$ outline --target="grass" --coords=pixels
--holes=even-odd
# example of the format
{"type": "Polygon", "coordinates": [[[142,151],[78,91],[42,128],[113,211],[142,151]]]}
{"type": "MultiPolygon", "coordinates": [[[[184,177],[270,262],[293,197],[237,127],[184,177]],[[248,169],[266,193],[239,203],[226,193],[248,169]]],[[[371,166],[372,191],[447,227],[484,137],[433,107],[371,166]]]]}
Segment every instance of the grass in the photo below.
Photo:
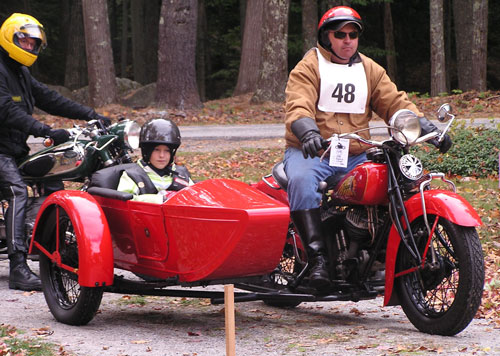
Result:
{"type": "Polygon", "coordinates": [[[38,339],[31,339],[19,338],[19,336],[22,332],[18,330],[14,327],[9,325],[1,324],[0,327],[0,355],[16,355],[23,356],[27,355],[36,356],[41,356],[70,355],[61,349],[57,350],[54,344],[43,342],[38,339]]]}

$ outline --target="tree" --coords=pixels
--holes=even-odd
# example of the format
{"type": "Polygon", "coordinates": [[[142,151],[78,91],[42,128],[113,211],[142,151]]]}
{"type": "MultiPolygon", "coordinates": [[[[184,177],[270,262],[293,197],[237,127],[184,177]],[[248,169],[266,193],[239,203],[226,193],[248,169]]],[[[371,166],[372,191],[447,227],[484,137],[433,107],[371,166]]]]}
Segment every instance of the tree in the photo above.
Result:
{"type": "Polygon", "coordinates": [[[261,61],[259,73],[259,78],[257,84],[257,88],[251,100],[252,103],[259,103],[267,101],[279,102],[285,100],[285,95],[284,91],[288,75],[287,61],[288,19],[288,13],[290,5],[290,0],[269,0],[264,2],[264,13],[262,31],[262,41],[261,61]]]}
{"type": "Polygon", "coordinates": [[[116,89],[115,72],[114,68],[108,16],[107,4],[106,0],[82,0],[83,15],[84,23],[88,73],[89,87],[89,102],[91,106],[101,107],[116,101],[116,89]]]}
{"type": "Polygon", "coordinates": [[[475,65],[472,68],[472,88],[478,91],[485,91],[487,88],[486,74],[487,76],[487,49],[488,27],[488,0],[473,0],[473,11],[472,18],[474,19],[472,33],[473,43],[472,52],[472,56],[475,65]]]}
{"type": "Polygon", "coordinates": [[[431,48],[430,52],[431,66],[431,96],[436,96],[441,93],[447,92],[446,81],[445,51],[444,32],[443,9],[443,0],[430,0],[430,40],[431,48]]]}
{"type": "Polygon", "coordinates": [[[86,56],[82,55],[85,51],[85,38],[83,22],[82,4],[82,0],[75,0],[77,1],[63,2],[63,3],[66,8],[65,11],[68,15],[68,20],[64,25],[66,36],[66,62],[65,69],[64,86],[72,90],[86,86],[88,84],[87,61],[86,56]]]}
{"type": "Polygon", "coordinates": [[[384,2],[383,7],[384,5],[384,38],[386,53],[387,68],[387,72],[392,81],[398,83],[397,72],[396,49],[395,48],[394,33],[391,6],[390,2],[384,2]]]}
{"type": "Polygon", "coordinates": [[[243,41],[239,71],[237,84],[235,89],[233,95],[239,95],[250,92],[255,92],[259,75],[259,71],[261,55],[262,41],[262,34],[261,32],[263,17],[264,0],[253,0],[247,2],[246,14],[245,15],[243,41]]]}
{"type": "Polygon", "coordinates": [[[302,33],[303,46],[302,48],[304,54],[311,48],[316,46],[317,38],[318,14],[318,6],[317,1],[301,0],[302,10],[302,33]]]}
{"type": "Polygon", "coordinates": [[[122,0],[122,17],[121,40],[120,53],[121,51],[120,60],[120,75],[122,78],[126,77],[127,69],[128,50],[129,30],[129,0],[122,0]]]}
{"type": "Polygon", "coordinates": [[[182,109],[190,107],[200,107],[201,103],[197,89],[195,61],[196,49],[196,33],[198,4],[196,0],[162,0],[159,30],[158,75],[156,101],[160,104],[165,104],[170,107],[182,109]]]}
{"type": "Polygon", "coordinates": [[[160,3],[156,0],[131,0],[131,17],[133,60],[133,66],[134,80],[142,84],[147,84],[156,81],[157,77],[157,65],[158,33],[158,25],[160,9],[160,3]]]}
{"type": "Polygon", "coordinates": [[[487,48],[486,44],[487,32],[487,16],[488,0],[453,0],[453,8],[455,24],[455,33],[457,56],[458,86],[462,91],[473,90],[482,91],[486,89],[486,56],[487,48]]]}

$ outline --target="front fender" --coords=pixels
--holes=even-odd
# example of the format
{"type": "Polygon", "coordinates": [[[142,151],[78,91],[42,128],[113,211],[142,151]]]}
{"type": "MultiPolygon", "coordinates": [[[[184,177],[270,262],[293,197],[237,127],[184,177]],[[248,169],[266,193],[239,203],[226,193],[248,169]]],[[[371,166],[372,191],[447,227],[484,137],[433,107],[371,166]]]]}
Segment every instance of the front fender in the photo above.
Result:
{"type": "Polygon", "coordinates": [[[89,194],[85,192],[72,190],[61,190],[50,195],[43,203],[38,214],[31,244],[30,251],[35,247],[44,247],[42,234],[45,223],[53,224],[53,221],[47,221],[50,212],[59,207],[65,211],[72,222],[77,239],[79,267],[77,272],[79,285],[86,287],[95,287],[113,284],[113,251],[110,233],[107,221],[103,211],[95,199],[89,194]]]}
{"type": "MultiPolygon", "coordinates": [[[[427,214],[439,216],[444,218],[458,225],[465,226],[480,226],[482,223],[480,217],[472,206],[461,196],[453,192],[445,190],[430,190],[424,192],[424,196],[427,214]]],[[[391,300],[394,283],[395,267],[398,250],[401,239],[393,223],[389,234],[387,246],[386,257],[385,291],[384,298],[384,305],[393,305],[395,301],[391,300]]],[[[416,194],[409,199],[405,203],[408,216],[410,222],[423,215],[423,211],[422,207],[420,194],[416,194]]]]}

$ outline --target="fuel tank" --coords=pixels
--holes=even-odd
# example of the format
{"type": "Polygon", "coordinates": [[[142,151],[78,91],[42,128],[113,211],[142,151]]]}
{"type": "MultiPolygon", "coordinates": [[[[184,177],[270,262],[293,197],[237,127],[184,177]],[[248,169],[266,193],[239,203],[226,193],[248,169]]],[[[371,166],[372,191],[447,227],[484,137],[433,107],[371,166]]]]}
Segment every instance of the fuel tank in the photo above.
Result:
{"type": "Polygon", "coordinates": [[[357,166],[343,177],[331,192],[333,199],[337,200],[341,204],[374,205],[383,204],[387,203],[388,170],[386,164],[382,163],[366,162],[357,166]]]}

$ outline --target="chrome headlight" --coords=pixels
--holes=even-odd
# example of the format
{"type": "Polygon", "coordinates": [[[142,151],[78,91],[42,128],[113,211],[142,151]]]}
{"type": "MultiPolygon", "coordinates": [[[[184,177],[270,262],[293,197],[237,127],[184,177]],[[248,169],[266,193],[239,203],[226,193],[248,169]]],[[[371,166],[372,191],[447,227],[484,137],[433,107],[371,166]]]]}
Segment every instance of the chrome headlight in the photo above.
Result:
{"type": "Polygon", "coordinates": [[[419,119],[417,115],[410,110],[406,109],[401,109],[396,112],[391,118],[389,122],[391,128],[389,129],[391,137],[400,143],[404,145],[411,145],[419,138],[421,133],[421,129],[419,119]]]}
{"type": "Polygon", "coordinates": [[[124,141],[128,144],[130,148],[135,149],[139,148],[139,137],[141,128],[139,124],[138,124],[134,121],[129,121],[125,124],[124,131],[124,141]]]}

